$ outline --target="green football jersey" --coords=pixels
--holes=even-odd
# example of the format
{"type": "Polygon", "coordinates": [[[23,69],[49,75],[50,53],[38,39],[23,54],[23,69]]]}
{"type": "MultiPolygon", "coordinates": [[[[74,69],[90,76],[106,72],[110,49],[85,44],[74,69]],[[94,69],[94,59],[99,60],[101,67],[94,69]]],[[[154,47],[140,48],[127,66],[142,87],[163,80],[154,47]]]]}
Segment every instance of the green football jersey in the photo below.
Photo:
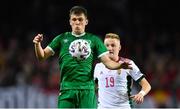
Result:
{"type": "Polygon", "coordinates": [[[55,52],[59,53],[59,58],[60,76],[60,88],[61,90],[72,89],[94,89],[94,84],[93,73],[92,69],[94,60],[106,53],[107,53],[107,49],[100,38],[97,36],[89,33],[85,33],[85,34],[79,37],[75,37],[71,32],[65,32],[67,33],[63,33],[55,37],[52,41],[48,46],[55,54],[55,52]],[[73,42],[77,41],[75,40],[84,40],[87,42],[90,49],[90,54],[86,59],[82,60],[78,60],[72,56],[69,49],[73,42]]]}

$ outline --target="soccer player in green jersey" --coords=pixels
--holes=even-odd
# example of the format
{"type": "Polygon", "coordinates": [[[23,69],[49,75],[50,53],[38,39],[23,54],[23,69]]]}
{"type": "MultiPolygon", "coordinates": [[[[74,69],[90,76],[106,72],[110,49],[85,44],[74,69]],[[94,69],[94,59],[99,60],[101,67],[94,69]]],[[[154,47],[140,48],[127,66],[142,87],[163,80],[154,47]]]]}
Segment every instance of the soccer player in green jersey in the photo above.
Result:
{"type": "Polygon", "coordinates": [[[95,86],[94,82],[92,69],[93,63],[96,58],[98,58],[105,64],[107,68],[112,69],[121,69],[119,68],[131,69],[130,63],[126,62],[121,63],[117,63],[113,61],[108,57],[108,53],[107,49],[101,40],[96,35],[89,33],[85,32],[85,28],[88,23],[87,14],[87,10],[84,8],[80,6],[75,6],[71,8],[69,16],[70,16],[70,20],[69,20],[72,31],[63,33],[55,37],[49,45],[44,49],[42,48],[41,43],[43,39],[43,35],[41,34],[36,35],[33,40],[36,56],[40,61],[44,60],[58,52],[59,56],[59,66],[61,75],[60,78],[60,91],[58,99],[58,108],[96,108],[97,106],[95,92],[95,86]],[[73,56],[77,55],[73,53],[77,50],[73,48],[78,47],[81,42],[84,42],[83,51],[85,52],[86,56],[83,60],[79,60],[73,56]]]}

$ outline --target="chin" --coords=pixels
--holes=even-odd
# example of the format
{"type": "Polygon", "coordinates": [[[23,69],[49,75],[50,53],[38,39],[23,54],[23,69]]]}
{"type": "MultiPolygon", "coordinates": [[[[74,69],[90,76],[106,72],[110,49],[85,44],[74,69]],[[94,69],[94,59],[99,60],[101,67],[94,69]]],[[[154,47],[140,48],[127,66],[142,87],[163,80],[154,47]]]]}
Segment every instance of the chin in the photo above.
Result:
{"type": "Polygon", "coordinates": [[[75,34],[79,35],[83,32],[78,31],[75,31],[75,34]]]}
{"type": "Polygon", "coordinates": [[[113,56],[109,56],[110,59],[114,60],[114,57],[113,56]]]}

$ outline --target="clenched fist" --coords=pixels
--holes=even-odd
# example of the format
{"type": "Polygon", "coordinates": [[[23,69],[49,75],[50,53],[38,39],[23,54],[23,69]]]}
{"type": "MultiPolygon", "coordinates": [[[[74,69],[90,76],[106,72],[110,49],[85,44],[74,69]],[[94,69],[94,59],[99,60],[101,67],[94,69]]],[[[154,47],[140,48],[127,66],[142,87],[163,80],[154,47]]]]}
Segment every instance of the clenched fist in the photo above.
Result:
{"type": "Polygon", "coordinates": [[[35,36],[33,40],[34,45],[35,44],[39,44],[43,39],[43,34],[39,34],[35,36]]]}

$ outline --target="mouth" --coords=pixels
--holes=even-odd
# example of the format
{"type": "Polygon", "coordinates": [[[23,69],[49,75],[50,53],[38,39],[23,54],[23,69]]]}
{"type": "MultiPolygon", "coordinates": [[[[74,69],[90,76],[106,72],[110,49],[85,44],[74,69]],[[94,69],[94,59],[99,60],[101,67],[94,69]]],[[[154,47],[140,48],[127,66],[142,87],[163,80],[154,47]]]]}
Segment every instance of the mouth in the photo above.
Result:
{"type": "Polygon", "coordinates": [[[79,26],[76,26],[75,29],[79,29],[79,26]]]}
{"type": "Polygon", "coordinates": [[[75,30],[80,30],[80,28],[78,27],[76,27],[75,30]]]}
{"type": "Polygon", "coordinates": [[[113,52],[109,52],[110,55],[114,55],[114,53],[113,52]]]}

